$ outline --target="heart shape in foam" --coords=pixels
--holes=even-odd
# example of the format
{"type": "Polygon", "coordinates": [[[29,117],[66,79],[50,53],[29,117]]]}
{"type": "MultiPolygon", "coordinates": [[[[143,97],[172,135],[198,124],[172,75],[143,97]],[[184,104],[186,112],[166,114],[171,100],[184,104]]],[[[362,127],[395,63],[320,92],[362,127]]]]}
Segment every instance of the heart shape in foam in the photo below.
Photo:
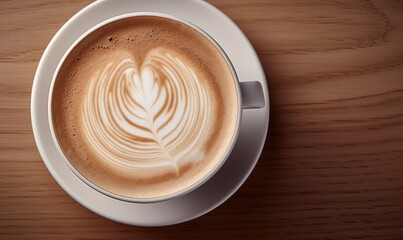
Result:
{"type": "Polygon", "coordinates": [[[131,58],[126,55],[110,60],[102,71],[95,72],[88,87],[83,107],[82,116],[84,131],[92,148],[106,162],[114,167],[129,170],[151,170],[161,167],[168,167],[178,172],[180,165],[203,159],[203,143],[208,135],[208,129],[213,119],[207,107],[212,97],[202,76],[193,69],[191,63],[182,55],[171,50],[162,48],[157,48],[152,50],[146,55],[142,64],[138,64],[131,58]]]}

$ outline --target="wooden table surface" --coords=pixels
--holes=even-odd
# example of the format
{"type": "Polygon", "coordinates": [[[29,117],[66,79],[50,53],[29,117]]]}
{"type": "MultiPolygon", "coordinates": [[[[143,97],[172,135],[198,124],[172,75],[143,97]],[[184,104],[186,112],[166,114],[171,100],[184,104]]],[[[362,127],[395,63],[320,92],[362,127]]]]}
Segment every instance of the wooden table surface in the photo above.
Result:
{"type": "Polygon", "coordinates": [[[263,64],[268,79],[271,101],[271,119],[268,139],[258,165],[248,180],[232,198],[211,213],[192,221],[175,226],[159,228],[139,228],[116,223],[98,216],[80,205],[64,192],[51,176],[42,161],[35,145],[30,122],[30,97],[33,78],[40,57],[53,35],[72,15],[91,2],[90,0],[18,0],[0,0],[0,239],[59,239],[64,238],[117,239],[121,238],[144,239],[228,239],[237,238],[258,239],[403,239],[403,0],[356,1],[306,0],[212,0],[212,4],[230,16],[242,29],[255,47],[263,64]]]}

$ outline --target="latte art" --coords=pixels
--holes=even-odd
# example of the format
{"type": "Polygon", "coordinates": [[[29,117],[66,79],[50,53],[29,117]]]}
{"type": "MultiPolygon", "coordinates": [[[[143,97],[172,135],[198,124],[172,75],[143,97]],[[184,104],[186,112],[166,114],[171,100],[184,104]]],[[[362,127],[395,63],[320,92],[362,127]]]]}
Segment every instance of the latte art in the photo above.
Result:
{"type": "Polygon", "coordinates": [[[207,130],[211,117],[208,110],[210,96],[207,87],[191,67],[182,60],[183,56],[167,49],[159,48],[150,51],[146,56],[142,64],[136,64],[135,60],[126,57],[112,59],[103,70],[95,73],[87,90],[82,116],[83,126],[88,140],[99,155],[109,164],[126,170],[137,169],[145,169],[149,170],[161,167],[170,166],[174,172],[178,172],[178,161],[184,159],[182,164],[203,159],[203,150],[199,144],[207,130]],[[140,65],[139,69],[135,65],[140,65]]]}

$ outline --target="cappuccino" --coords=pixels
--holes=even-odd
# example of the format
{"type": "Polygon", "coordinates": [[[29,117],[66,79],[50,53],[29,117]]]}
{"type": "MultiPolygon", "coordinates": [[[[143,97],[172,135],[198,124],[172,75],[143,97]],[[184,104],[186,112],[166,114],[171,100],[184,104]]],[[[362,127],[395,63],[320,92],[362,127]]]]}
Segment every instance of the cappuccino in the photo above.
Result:
{"type": "Polygon", "coordinates": [[[52,121],[55,134],[60,147],[67,159],[82,177],[103,190],[126,198],[147,199],[166,197],[190,188],[202,180],[217,168],[225,157],[236,134],[239,114],[239,102],[236,83],[230,67],[222,54],[212,42],[198,31],[179,21],[155,16],[136,16],[115,21],[105,25],[92,32],[76,45],[68,54],[55,78],[51,100],[52,121]]]}

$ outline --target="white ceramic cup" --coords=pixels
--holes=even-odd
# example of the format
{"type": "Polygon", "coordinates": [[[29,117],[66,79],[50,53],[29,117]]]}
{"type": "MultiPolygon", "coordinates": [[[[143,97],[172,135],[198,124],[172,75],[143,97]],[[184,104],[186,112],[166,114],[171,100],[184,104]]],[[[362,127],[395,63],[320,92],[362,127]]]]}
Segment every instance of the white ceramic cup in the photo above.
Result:
{"type": "Polygon", "coordinates": [[[196,189],[208,181],[221,167],[225,162],[232,151],[238,137],[242,113],[242,109],[264,108],[265,104],[265,100],[261,84],[257,81],[239,82],[233,65],[224,51],[210,35],[197,26],[187,21],[165,14],[149,12],[138,12],[134,13],[126,14],[111,18],[98,24],[86,32],[70,46],[59,63],[53,77],[49,93],[48,110],[48,118],[51,125],[51,130],[52,138],[59,153],[62,157],[69,168],[78,178],[89,186],[101,193],[118,200],[130,202],[145,203],[149,203],[163,201],[178,197],[186,194],[196,189]],[[187,188],[170,195],[162,197],[145,199],[124,197],[110,192],[97,186],[87,179],[77,170],[73,166],[63,152],[59,144],[54,131],[54,125],[52,117],[52,110],[51,105],[54,85],[59,71],[65,60],[72,50],[86,37],[96,30],[112,22],[126,18],[136,17],[137,16],[152,16],[170,19],[186,25],[205,36],[210,42],[214,44],[226,61],[232,73],[237,91],[238,101],[238,114],[236,126],[233,136],[226,152],[215,168],[202,178],[201,180],[187,188]]]}

